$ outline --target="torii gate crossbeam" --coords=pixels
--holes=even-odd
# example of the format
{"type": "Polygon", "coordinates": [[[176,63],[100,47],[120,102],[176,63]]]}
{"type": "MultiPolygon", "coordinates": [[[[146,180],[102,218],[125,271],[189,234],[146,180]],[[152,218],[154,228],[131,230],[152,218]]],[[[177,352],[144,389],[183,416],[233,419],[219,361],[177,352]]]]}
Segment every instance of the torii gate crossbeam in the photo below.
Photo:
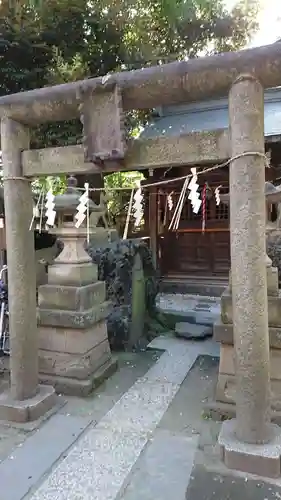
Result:
{"type": "Polygon", "coordinates": [[[174,62],[132,71],[115,73],[102,77],[95,78],[38,89],[6,96],[0,98],[0,117],[7,116],[26,125],[34,125],[45,122],[69,120],[79,116],[79,100],[78,95],[81,88],[90,89],[95,93],[110,89],[117,84],[121,91],[124,110],[137,109],[148,109],[163,105],[179,104],[196,100],[226,95],[232,83],[239,74],[246,73],[251,74],[257,78],[265,89],[281,85],[281,43],[276,43],[271,45],[185,61],[174,62]]]}

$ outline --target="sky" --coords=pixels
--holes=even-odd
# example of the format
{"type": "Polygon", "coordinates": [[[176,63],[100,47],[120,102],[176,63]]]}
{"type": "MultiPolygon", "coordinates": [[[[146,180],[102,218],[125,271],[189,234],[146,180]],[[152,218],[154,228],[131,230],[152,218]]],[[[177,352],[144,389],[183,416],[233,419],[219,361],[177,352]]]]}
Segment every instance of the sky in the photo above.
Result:
{"type": "MultiPolygon", "coordinates": [[[[258,33],[253,37],[253,39],[249,45],[251,47],[264,45],[269,44],[275,42],[278,37],[281,38],[281,0],[260,0],[261,7],[261,11],[259,17],[260,28],[258,33]]],[[[225,0],[225,2],[229,8],[233,7],[238,0],[225,0]]]]}

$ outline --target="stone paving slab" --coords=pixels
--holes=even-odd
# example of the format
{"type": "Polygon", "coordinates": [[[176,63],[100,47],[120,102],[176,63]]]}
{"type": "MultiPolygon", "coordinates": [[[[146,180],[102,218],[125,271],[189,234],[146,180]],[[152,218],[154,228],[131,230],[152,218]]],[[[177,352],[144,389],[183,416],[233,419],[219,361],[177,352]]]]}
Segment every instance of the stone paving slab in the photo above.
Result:
{"type": "Polygon", "coordinates": [[[135,468],[129,477],[127,486],[123,494],[119,498],[122,500],[169,500],[173,499],[177,500],[185,500],[185,494],[192,468],[198,440],[198,436],[190,437],[185,437],[180,434],[176,434],[163,430],[158,430],[140,457],[135,468]]]}
{"type": "Polygon", "coordinates": [[[47,421],[40,430],[29,437],[21,446],[16,448],[10,456],[0,463],[0,486],[2,493],[0,495],[1,500],[22,500],[27,494],[31,488],[35,486],[43,475],[47,473],[56,461],[62,456],[89,425],[92,420],[88,418],[56,415],[47,421]]]}
{"type": "Polygon", "coordinates": [[[172,336],[161,335],[153,340],[147,348],[154,349],[164,350],[172,354],[176,352],[189,353],[190,357],[196,358],[200,355],[209,355],[215,357],[220,357],[220,345],[212,339],[207,340],[202,343],[199,343],[195,341],[187,341],[183,339],[176,339],[172,336]]]}
{"type": "Polygon", "coordinates": [[[241,477],[236,475],[226,474],[222,474],[207,470],[203,465],[196,465],[191,474],[189,485],[186,492],[186,500],[277,500],[281,499],[281,488],[257,479],[241,477]]]}
{"type": "Polygon", "coordinates": [[[144,376],[160,357],[162,353],[155,350],[147,350],[149,351],[138,353],[127,352],[118,353],[118,370],[108,379],[103,382],[94,392],[91,396],[86,398],[72,397],[67,397],[67,402],[59,413],[90,417],[99,422],[131,387],[137,380],[144,376]]]}
{"type": "Polygon", "coordinates": [[[169,321],[176,323],[179,322],[188,322],[191,324],[211,326],[212,327],[215,321],[217,321],[220,315],[220,298],[195,296],[186,294],[160,294],[157,298],[157,305],[161,313],[165,314],[169,321]]]}
{"type": "Polygon", "coordinates": [[[152,368],[128,390],[94,428],[90,428],[71,450],[67,456],[51,473],[31,498],[35,500],[114,500],[117,496],[141,453],[150,439],[177,392],[198,355],[198,350],[194,349],[186,343],[184,349],[182,342],[173,339],[172,345],[167,338],[169,348],[152,368]],[[181,366],[180,370],[176,371],[176,366],[181,366]]]}
{"type": "Polygon", "coordinates": [[[178,337],[180,337],[188,339],[204,339],[209,336],[212,336],[213,330],[211,326],[202,325],[187,323],[189,322],[183,322],[181,323],[177,323],[175,327],[175,332],[178,337]]]}

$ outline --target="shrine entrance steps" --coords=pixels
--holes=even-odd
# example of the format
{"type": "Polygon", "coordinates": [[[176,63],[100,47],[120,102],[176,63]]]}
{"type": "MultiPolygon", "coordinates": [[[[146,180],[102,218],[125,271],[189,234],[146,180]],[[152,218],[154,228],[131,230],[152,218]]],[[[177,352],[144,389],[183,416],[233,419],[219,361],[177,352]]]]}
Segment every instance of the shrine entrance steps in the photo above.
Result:
{"type": "Polygon", "coordinates": [[[176,336],[188,339],[195,339],[200,340],[212,336],[213,332],[213,326],[220,316],[220,301],[219,297],[215,297],[176,293],[172,294],[162,293],[157,297],[157,306],[159,311],[164,317],[171,329],[175,331],[176,336]]]}
{"type": "Polygon", "coordinates": [[[163,293],[170,293],[196,295],[212,297],[220,297],[223,292],[228,285],[229,276],[219,277],[214,277],[180,276],[170,276],[162,278],[160,286],[160,291],[163,293]]]}

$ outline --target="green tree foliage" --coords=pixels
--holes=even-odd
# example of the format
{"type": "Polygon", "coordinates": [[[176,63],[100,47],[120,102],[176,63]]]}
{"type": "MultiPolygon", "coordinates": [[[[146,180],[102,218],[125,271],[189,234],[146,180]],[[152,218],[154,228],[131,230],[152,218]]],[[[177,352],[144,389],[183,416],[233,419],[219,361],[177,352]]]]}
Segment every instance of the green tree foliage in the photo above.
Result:
{"type": "Polygon", "coordinates": [[[46,67],[48,68],[52,60],[52,48],[45,45],[41,32],[37,30],[37,21],[33,10],[16,2],[14,7],[9,7],[9,3],[4,0],[0,5],[0,18],[1,22],[0,39],[0,95],[18,92],[44,86],[48,83],[46,67]]]}
{"type": "MultiPolygon", "coordinates": [[[[0,6],[0,16],[2,23],[0,38],[1,79],[0,86],[0,95],[19,91],[91,76],[93,77],[124,69],[133,69],[145,66],[188,57],[196,57],[204,52],[213,52],[238,49],[245,45],[257,27],[256,18],[258,2],[253,0],[240,0],[230,14],[226,9],[222,0],[27,0],[3,0],[0,6]]],[[[45,138],[54,144],[54,133],[49,137],[44,129],[45,138]]],[[[72,125],[68,125],[70,138],[74,131],[72,125]]],[[[62,131],[62,142],[70,143],[62,131]]],[[[74,135],[73,140],[80,136],[78,132],[74,135]]]]}
{"type": "MultiPolygon", "coordinates": [[[[258,2],[253,0],[237,0],[237,4],[231,12],[227,11],[223,0],[1,0],[0,7],[1,30],[0,35],[0,95],[12,93],[58,83],[102,75],[112,72],[139,68],[185,58],[193,58],[205,53],[234,50],[243,47],[257,28],[256,18],[258,2]]],[[[51,124],[41,126],[34,136],[34,146],[39,147],[72,144],[81,141],[81,124],[77,119],[71,122],[51,124]]],[[[147,112],[130,112],[127,117],[128,132],[136,134],[140,124],[144,124],[149,116],[147,112]]],[[[111,182],[121,182],[120,176],[113,176],[111,182]]],[[[132,178],[128,178],[126,182],[132,183],[132,178]]]]}

